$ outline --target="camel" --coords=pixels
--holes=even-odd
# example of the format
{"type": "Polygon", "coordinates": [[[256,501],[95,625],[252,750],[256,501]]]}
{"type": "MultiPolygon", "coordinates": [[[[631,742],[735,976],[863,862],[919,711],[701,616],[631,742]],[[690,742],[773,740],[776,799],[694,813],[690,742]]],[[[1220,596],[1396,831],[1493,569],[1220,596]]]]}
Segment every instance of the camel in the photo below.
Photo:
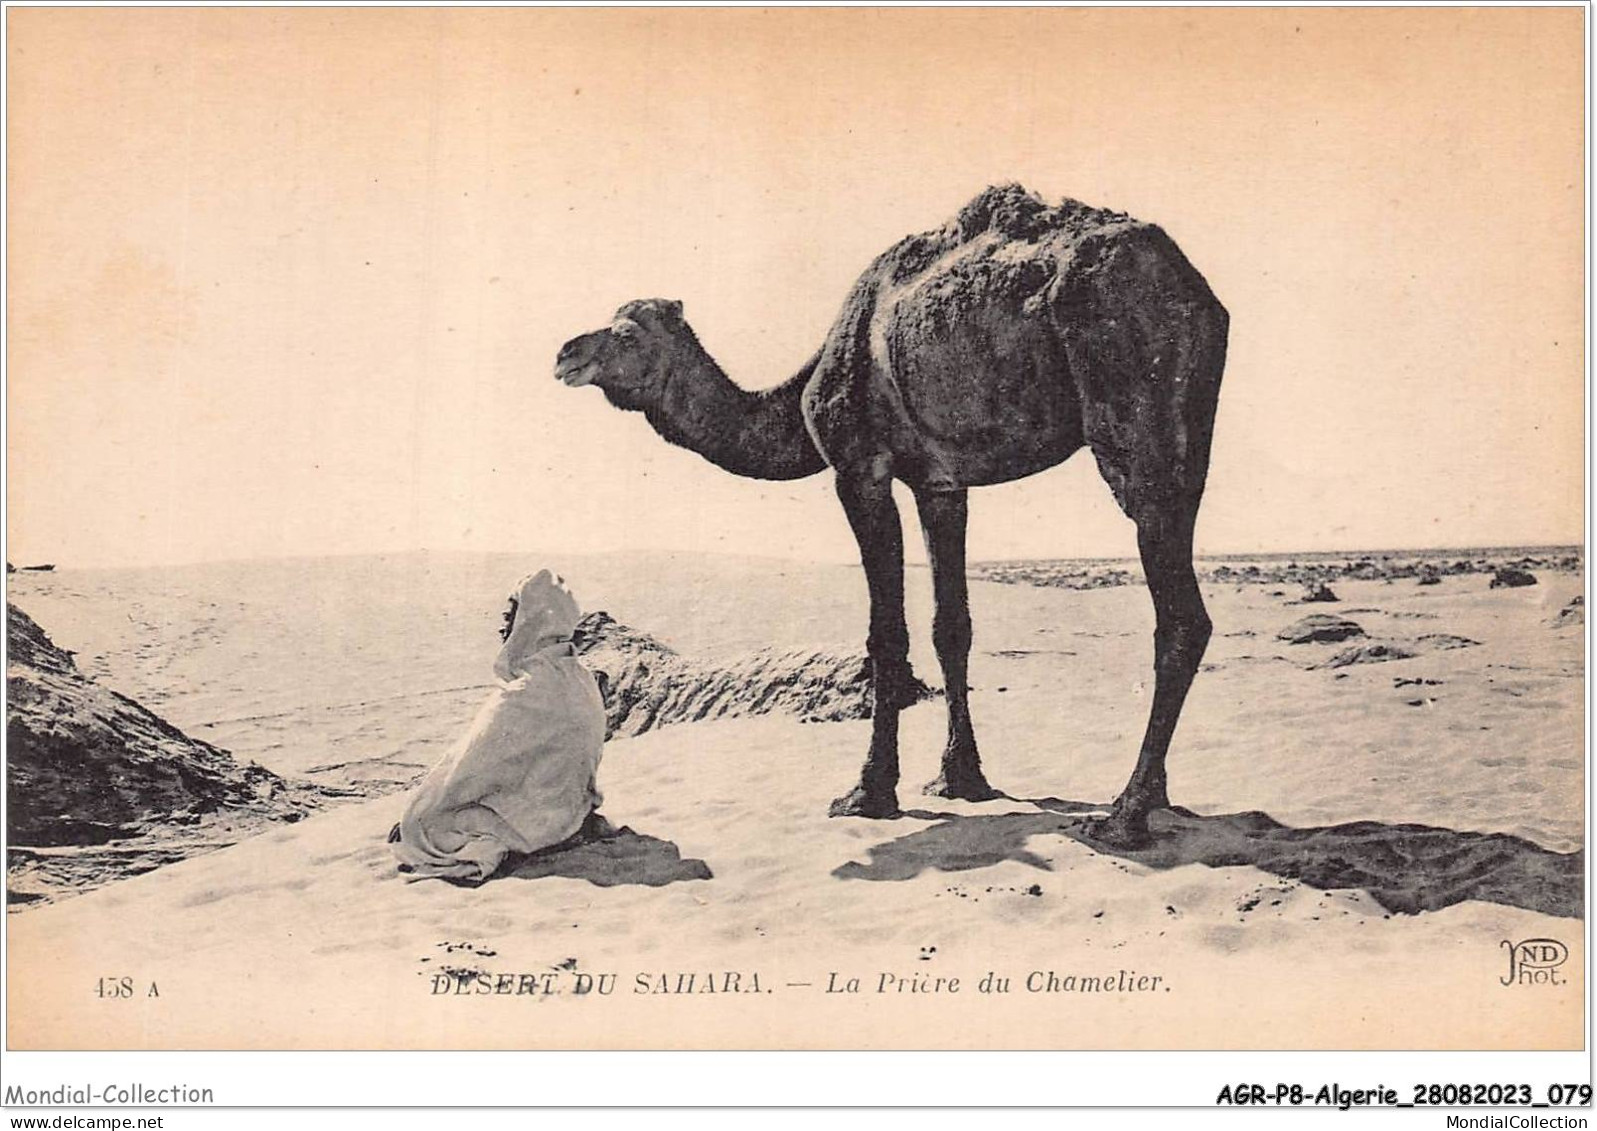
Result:
{"type": "Polygon", "coordinates": [[[1193,530],[1205,482],[1228,333],[1228,314],[1198,272],[1160,227],[1067,199],[1052,207],[1016,184],[983,190],[942,228],[905,238],[876,259],[856,283],[819,351],[786,382],[757,393],[736,386],[697,341],[678,300],[648,299],[625,303],[608,326],[565,343],[554,373],[567,386],[597,385],[616,408],[642,412],[658,434],[738,476],[787,481],[830,470],[861,555],[871,603],[867,646],[874,696],[871,741],[857,787],[832,803],[831,816],[897,817],[898,723],[910,681],[900,518],[891,487],[896,478],[912,491],[923,530],[934,586],[933,640],[945,682],[948,728],[940,776],[924,788],[932,795],[978,801],[1001,797],[984,776],[968,703],[967,670],[972,637],[965,560],[968,488],[1017,480],[1055,466],[1086,446],[1123,512],[1132,520],[1155,612],[1155,693],[1134,771],[1107,815],[1091,824],[1093,836],[1130,845],[1147,840],[1149,813],[1169,806],[1165,765],[1169,743],[1212,630],[1192,566],[1193,530]]]}

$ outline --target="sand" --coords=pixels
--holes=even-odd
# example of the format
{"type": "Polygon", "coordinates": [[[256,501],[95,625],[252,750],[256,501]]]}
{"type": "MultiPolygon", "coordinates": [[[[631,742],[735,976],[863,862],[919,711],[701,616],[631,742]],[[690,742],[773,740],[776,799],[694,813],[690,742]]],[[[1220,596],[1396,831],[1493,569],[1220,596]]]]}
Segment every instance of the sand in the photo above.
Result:
{"type": "MultiPolygon", "coordinates": [[[[365,786],[374,795],[205,856],[9,917],[10,1042],[17,1047],[1573,1048],[1581,1045],[1584,955],[1578,875],[1583,836],[1583,628],[1555,623],[1583,583],[1578,573],[1541,571],[1537,587],[1490,590],[1488,574],[1449,576],[1436,585],[1339,578],[1340,603],[1303,605],[1265,585],[1206,584],[1216,634],[1172,747],[1170,795],[1189,812],[1162,815],[1148,851],[1110,853],[1083,836],[1080,815],[1108,802],[1130,771],[1151,691],[1151,609],[1140,585],[1081,590],[974,582],[973,708],[988,776],[1010,798],[978,805],[918,796],[935,771],[945,723],[940,700],[904,714],[902,820],[827,819],[827,802],[854,783],[870,723],[801,723],[779,715],[674,726],[609,743],[599,780],[621,838],[537,860],[476,890],[403,878],[382,841],[405,799],[389,790],[439,757],[484,693],[503,591],[531,565],[558,564],[582,600],[695,655],[720,655],[761,647],[856,647],[866,619],[858,569],[688,555],[619,555],[554,562],[517,557],[414,556],[13,577],[11,596],[89,671],[198,736],[286,775],[365,786]],[[1555,938],[1570,951],[1551,983],[1504,986],[1510,941],[1555,938]],[[1275,633],[1314,611],[1358,621],[1368,639],[1293,646],[1275,633]],[[1415,652],[1411,658],[1327,665],[1351,643],[1415,652]],[[98,978],[128,976],[132,998],[97,1000],[98,978]],[[613,975],[612,993],[579,993],[581,976],[613,975]],[[984,975],[1008,979],[1008,992],[981,992],[984,975]]],[[[933,681],[927,575],[909,571],[916,672],[933,681]]]]}

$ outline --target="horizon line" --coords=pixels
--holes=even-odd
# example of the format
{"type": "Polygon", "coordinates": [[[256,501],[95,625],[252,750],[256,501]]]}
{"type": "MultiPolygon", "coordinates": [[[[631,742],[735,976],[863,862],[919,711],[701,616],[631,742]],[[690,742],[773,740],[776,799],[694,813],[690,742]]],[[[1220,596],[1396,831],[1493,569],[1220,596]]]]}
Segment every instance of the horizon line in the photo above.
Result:
{"type": "MultiPolygon", "coordinates": [[[[542,548],[466,549],[415,547],[404,549],[341,551],[306,554],[267,554],[249,557],[198,558],[162,561],[140,561],[111,564],[80,564],[44,561],[20,565],[8,560],[8,575],[26,572],[139,570],[209,566],[304,562],[338,559],[444,556],[482,557],[524,555],[582,558],[636,554],[689,555],[823,565],[858,565],[843,558],[803,558],[780,555],[656,546],[641,546],[595,550],[561,551],[542,548]]],[[[1375,547],[1354,545],[1346,548],[1264,550],[1198,550],[1193,555],[1195,561],[1261,558],[1282,558],[1336,555],[1352,557],[1449,555],[1467,552],[1554,551],[1585,553],[1585,542],[1534,542],[1375,547]]],[[[969,565],[1046,562],[1110,562],[1137,561],[1136,555],[1062,554],[969,558],[969,565]]],[[[925,562],[906,561],[906,567],[924,568],[925,562]]]]}

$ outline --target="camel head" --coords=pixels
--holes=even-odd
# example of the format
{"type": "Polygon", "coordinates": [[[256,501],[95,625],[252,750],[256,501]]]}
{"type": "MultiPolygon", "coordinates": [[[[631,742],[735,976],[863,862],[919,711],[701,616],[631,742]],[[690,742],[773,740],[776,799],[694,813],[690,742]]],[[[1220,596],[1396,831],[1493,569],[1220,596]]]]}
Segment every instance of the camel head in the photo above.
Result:
{"type": "Polygon", "coordinates": [[[568,341],[559,351],[554,376],[569,387],[598,386],[615,406],[625,409],[645,409],[657,398],[672,356],[693,336],[684,323],[681,301],[647,298],[622,305],[608,326],[568,341]]]}

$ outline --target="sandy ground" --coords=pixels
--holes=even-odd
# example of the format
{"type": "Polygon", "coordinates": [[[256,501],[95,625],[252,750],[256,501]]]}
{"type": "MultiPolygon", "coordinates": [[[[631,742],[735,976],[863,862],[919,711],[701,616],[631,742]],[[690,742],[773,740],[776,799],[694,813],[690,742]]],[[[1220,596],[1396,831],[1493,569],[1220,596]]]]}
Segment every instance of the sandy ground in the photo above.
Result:
{"type": "MultiPolygon", "coordinates": [[[[1263,586],[1206,586],[1217,634],[1178,731],[1170,765],[1171,797],[1193,815],[1165,815],[1150,850],[1114,855],[1083,838],[1078,814],[1109,801],[1130,771],[1151,691],[1151,608],[1141,586],[1081,591],[974,582],[973,706],[989,778],[1013,799],[975,805],[918,796],[942,747],[943,704],[921,703],[904,714],[902,820],[827,820],[826,802],[854,782],[869,723],[800,724],[777,716],[678,726],[609,744],[601,772],[607,815],[630,834],[539,860],[475,890],[404,879],[382,843],[405,798],[383,795],[87,895],[9,916],[10,1043],[19,1047],[709,1047],[1364,1048],[1579,1047],[1584,934],[1567,876],[1584,834],[1582,629],[1552,624],[1583,583],[1576,573],[1544,573],[1535,588],[1489,590],[1486,575],[1451,576],[1437,586],[1342,580],[1338,605],[1298,605],[1263,586]],[[1286,645],[1276,632],[1315,611],[1353,618],[1373,639],[1419,650],[1414,659],[1324,667],[1346,644],[1286,645]],[[1509,942],[1553,938],[1570,950],[1553,983],[1505,985],[1509,942]],[[1445,632],[1479,645],[1433,650],[1419,638],[1445,632]],[[99,980],[125,977],[134,996],[102,999],[99,980]],[[580,993],[582,976],[614,975],[610,993],[580,993]],[[1008,979],[1008,992],[981,992],[986,974],[1008,979]]],[[[15,578],[11,596],[93,673],[197,735],[285,774],[370,783],[400,780],[435,760],[483,696],[503,592],[531,565],[558,564],[583,600],[692,653],[857,643],[864,629],[864,581],[849,568],[658,554],[549,563],[511,557],[356,559],[15,578]]],[[[910,571],[916,670],[933,681],[927,575],[910,571]]]]}

